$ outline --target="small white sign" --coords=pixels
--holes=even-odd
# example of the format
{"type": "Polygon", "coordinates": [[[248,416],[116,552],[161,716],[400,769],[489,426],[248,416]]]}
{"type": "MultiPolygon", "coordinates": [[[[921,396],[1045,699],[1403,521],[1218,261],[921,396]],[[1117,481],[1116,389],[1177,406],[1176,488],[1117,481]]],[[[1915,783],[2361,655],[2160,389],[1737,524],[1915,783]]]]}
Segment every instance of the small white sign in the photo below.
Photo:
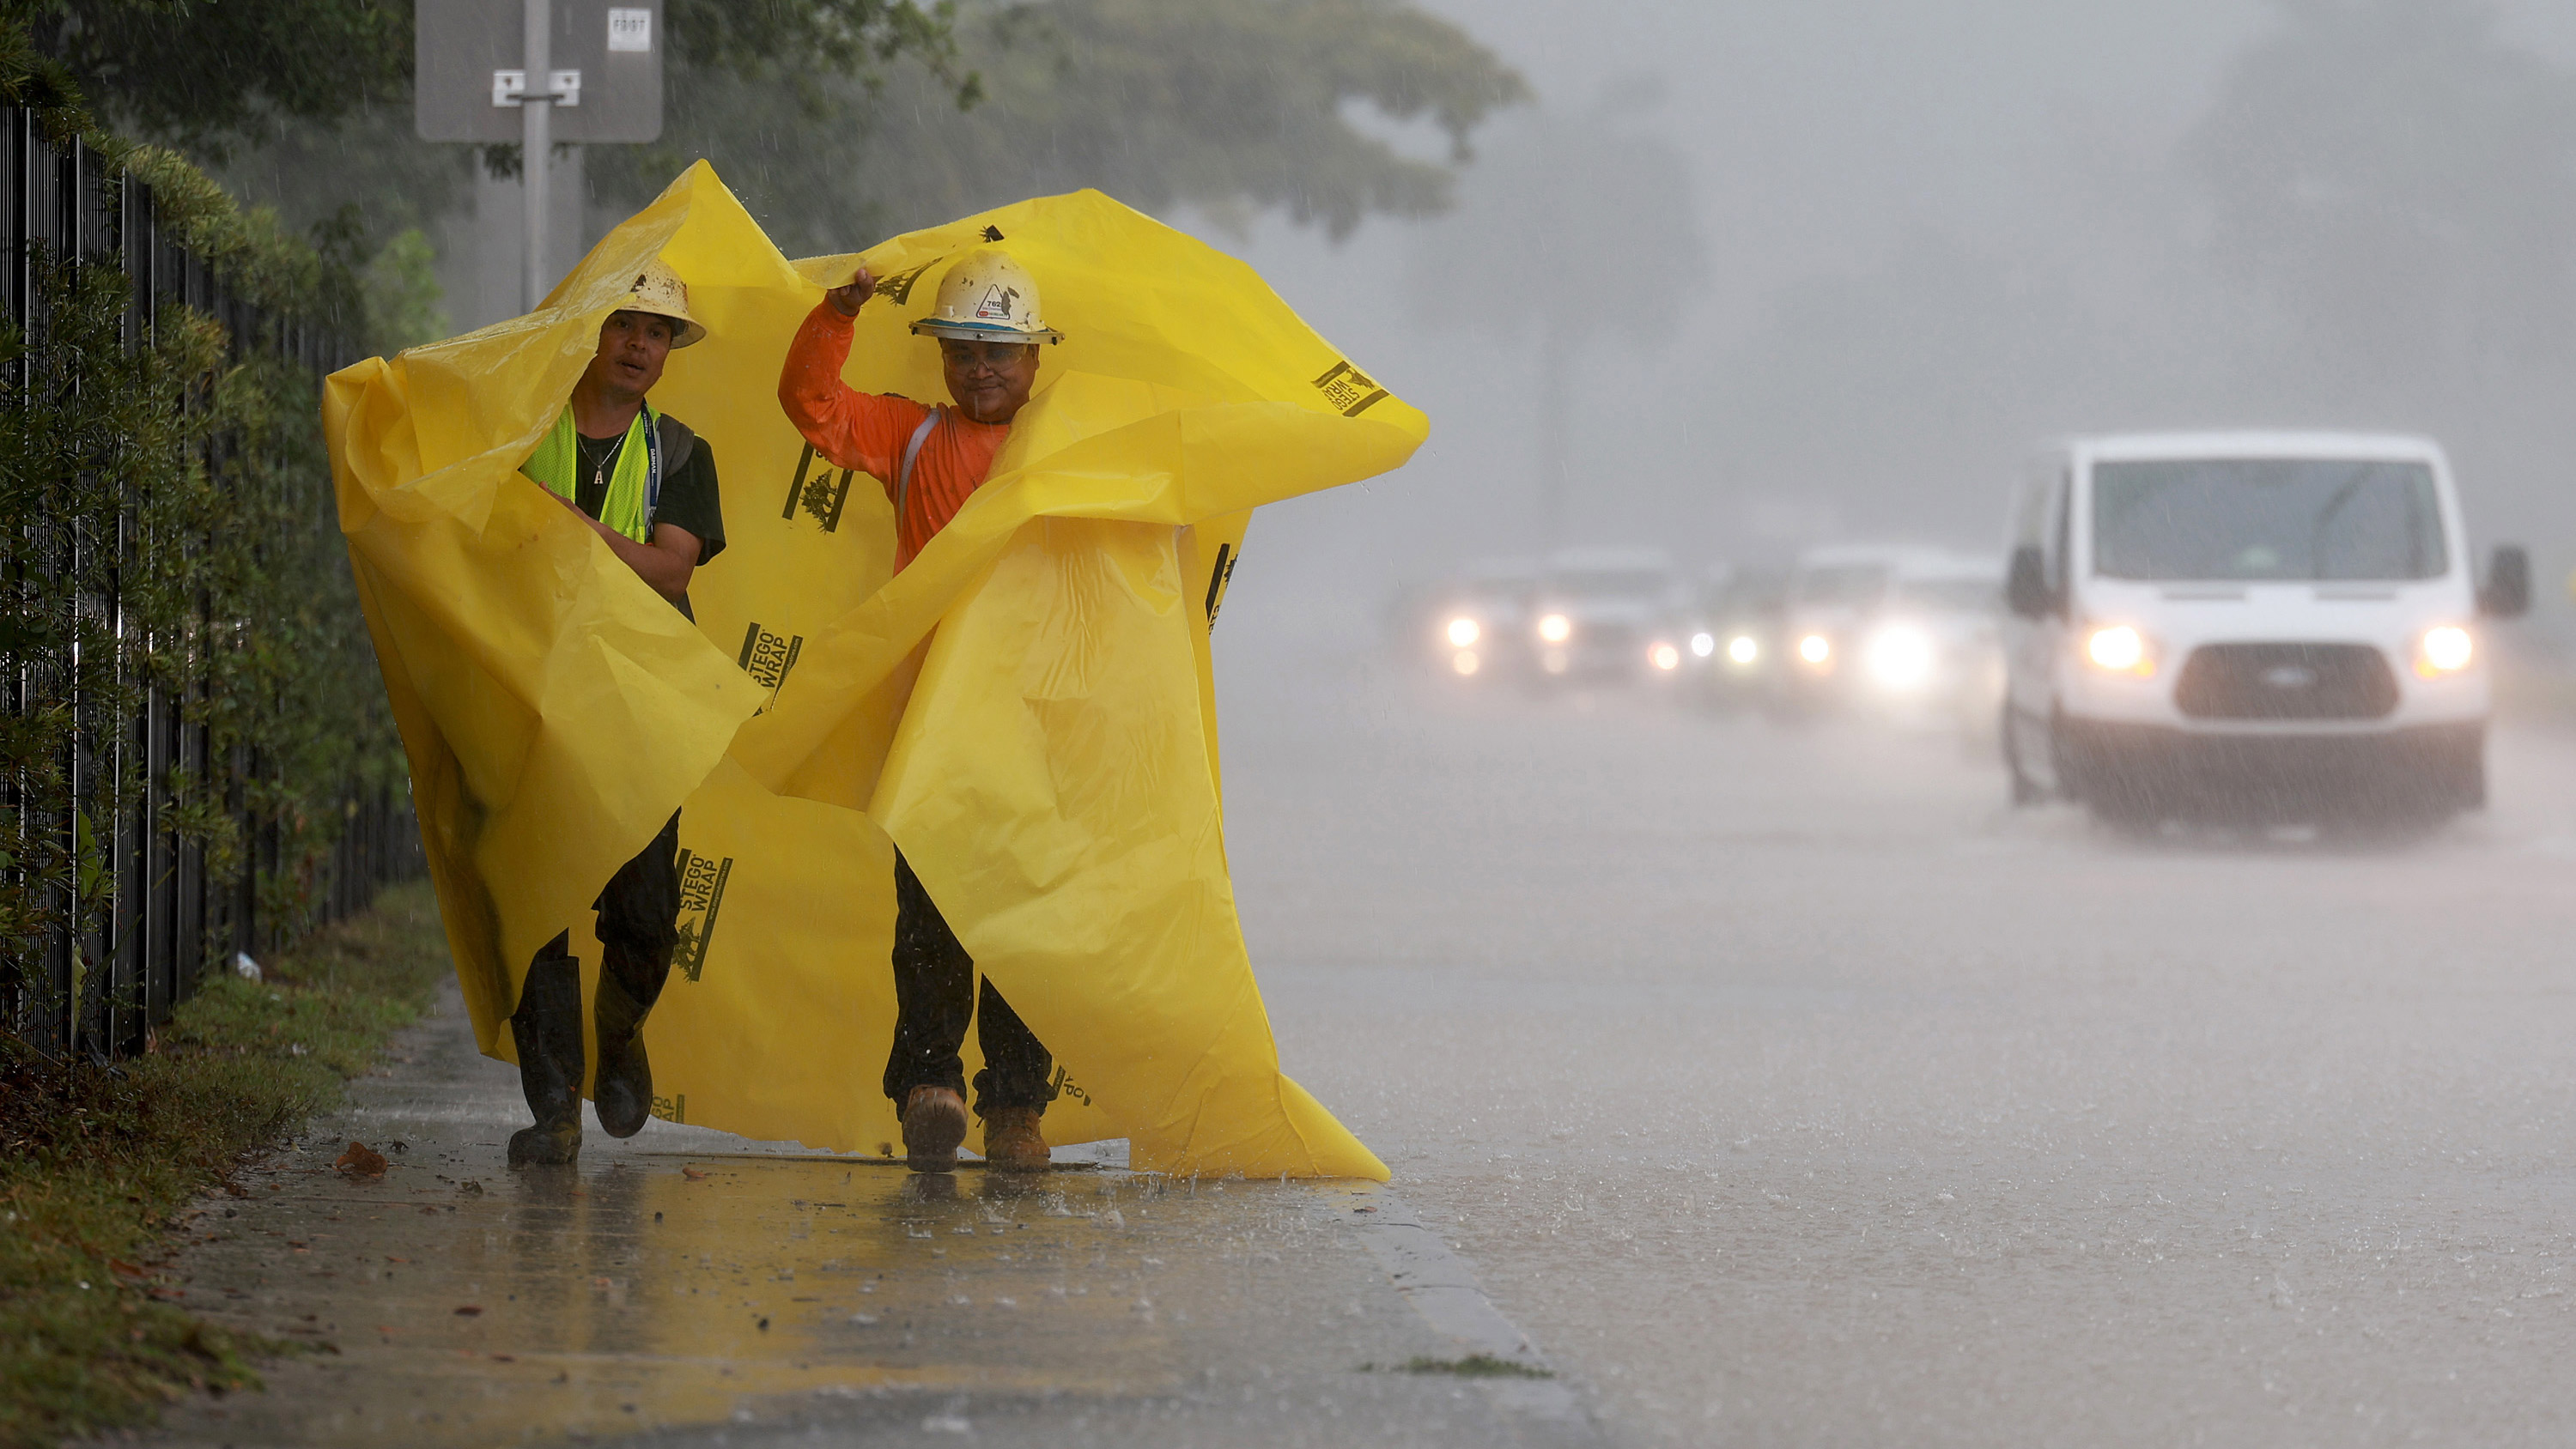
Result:
{"type": "Polygon", "coordinates": [[[651,25],[652,13],[648,8],[628,8],[618,7],[607,10],[607,47],[610,52],[649,52],[652,47],[651,25]]]}

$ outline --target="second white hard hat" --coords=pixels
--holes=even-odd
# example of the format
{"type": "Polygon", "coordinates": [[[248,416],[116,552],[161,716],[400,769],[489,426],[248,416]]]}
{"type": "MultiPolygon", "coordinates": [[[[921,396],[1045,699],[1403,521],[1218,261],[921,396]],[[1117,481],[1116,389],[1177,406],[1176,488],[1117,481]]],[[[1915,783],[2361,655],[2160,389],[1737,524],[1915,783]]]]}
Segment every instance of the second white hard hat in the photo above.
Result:
{"type": "Polygon", "coordinates": [[[1042,322],[1038,285],[1022,265],[1002,251],[985,248],[968,253],[951,266],[941,283],[931,313],[911,324],[913,333],[938,337],[1015,343],[1060,342],[1063,334],[1042,322]]]}

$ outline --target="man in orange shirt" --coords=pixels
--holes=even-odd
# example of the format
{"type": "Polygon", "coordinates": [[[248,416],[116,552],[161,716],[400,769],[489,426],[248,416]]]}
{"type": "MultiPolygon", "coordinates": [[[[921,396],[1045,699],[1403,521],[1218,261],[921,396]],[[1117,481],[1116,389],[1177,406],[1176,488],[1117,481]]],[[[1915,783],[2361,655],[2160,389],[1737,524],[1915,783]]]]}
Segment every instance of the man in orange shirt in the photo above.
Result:
{"type": "MultiPolygon", "coordinates": [[[[805,438],[837,466],[865,471],[882,482],[895,506],[897,571],[907,565],[980,486],[1036,380],[1038,344],[1062,339],[1041,321],[1037,286],[1024,268],[1002,251],[982,248],[957,261],[943,279],[933,311],[911,328],[938,341],[953,408],[855,391],[841,380],[858,311],[875,293],[876,281],[863,265],[808,316],[790,347],[778,386],[781,406],[805,438]]],[[[985,1158],[999,1168],[1033,1169],[1050,1161],[1039,1118],[1054,1096],[1052,1056],[987,979],[977,992],[975,965],[899,851],[894,872],[898,912],[892,956],[899,1016],[882,1086],[898,1107],[909,1164],[914,1171],[951,1172],[968,1124],[960,1050],[970,1021],[977,1025],[986,1067],[976,1077],[976,1114],[985,1120],[985,1158]]]]}

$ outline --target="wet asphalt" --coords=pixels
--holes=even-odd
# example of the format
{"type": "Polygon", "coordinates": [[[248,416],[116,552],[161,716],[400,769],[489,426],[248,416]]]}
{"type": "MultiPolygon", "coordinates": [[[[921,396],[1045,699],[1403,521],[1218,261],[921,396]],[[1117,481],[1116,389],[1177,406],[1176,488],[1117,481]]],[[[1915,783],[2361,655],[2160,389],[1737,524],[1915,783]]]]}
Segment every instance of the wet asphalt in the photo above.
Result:
{"type": "Polygon", "coordinates": [[[577,1168],[507,1168],[502,1144],[523,1117],[513,1069],[477,1056],[452,989],[438,1018],[406,1035],[384,1072],[357,1085],[351,1105],[236,1181],[248,1196],[206,1199],[167,1278],[194,1312],[308,1347],[267,1369],[267,1391],[179,1405],[154,1442],[191,1445],[473,1446],[516,1443],[1223,1445],[1580,1445],[1600,1442],[1579,1399],[1396,1194],[1372,1184],[1178,1180],[1127,1173],[1120,1149],[1066,1150],[1050,1173],[933,1175],[656,1122],[623,1144],[591,1131],[577,1168]],[[353,1140],[384,1156],[381,1174],[338,1165],[353,1140]],[[1479,1355],[1518,1372],[1468,1377],[1444,1370],[1479,1355]]]}
{"type": "Polygon", "coordinates": [[[2576,1440],[2576,1091],[2576,733],[2524,724],[2497,733],[2491,809],[2418,839],[2350,839],[2301,830],[2120,835],[2063,806],[2015,812],[1987,752],[1949,733],[1831,724],[1802,730],[1604,689],[1533,699],[1343,657],[1228,680],[1230,851],[1255,957],[1289,1068],[1388,1159],[1401,1191],[1594,1403],[1613,1442],[1632,1445],[2542,1445],[2576,1440]]]}
{"type": "Polygon", "coordinates": [[[967,1171],[942,1195],[897,1169],[786,1153],[658,1123],[629,1145],[594,1137],[575,1175],[502,1169],[513,1079],[445,1025],[207,1220],[184,1262],[191,1307],[337,1348],[278,1368],[271,1393],[183,1409],[167,1443],[732,1443],[2265,1445],[2561,1444],[2576,1436],[2569,1279],[2576,1266],[2576,890],[2576,734],[2523,725],[2497,735],[2493,809],[2417,839],[2349,839],[2300,830],[2120,835],[2063,806],[2015,812],[1984,750],[1938,729],[1783,725],[1623,691],[1471,690],[1346,651],[1224,675],[1230,862],[1286,1066],[1395,1168],[1391,1189],[1144,1179],[1107,1156],[1024,1185],[967,1171]],[[1486,1350],[1551,1369],[1556,1378],[1463,1379],[1384,1370],[1486,1350]],[[345,1136],[404,1141],[383,1181],[360,1189],[327,1166],[345,1136]]]}

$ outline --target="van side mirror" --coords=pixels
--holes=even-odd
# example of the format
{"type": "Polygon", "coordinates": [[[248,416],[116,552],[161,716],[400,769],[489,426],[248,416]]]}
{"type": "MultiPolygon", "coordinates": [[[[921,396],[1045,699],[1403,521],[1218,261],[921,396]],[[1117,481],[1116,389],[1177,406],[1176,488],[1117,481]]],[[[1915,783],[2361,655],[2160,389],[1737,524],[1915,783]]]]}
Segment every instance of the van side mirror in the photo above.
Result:
{"type": "Polygon", "coordinates": [[[2055,613],[2060,605],[2056,594],[2047,583],[2042,549],[2033,545],[2015,547],[2010,557],[2005,591],[2007,606],[2013,614],[2026,619],[2038,620],[2055,613]]]}
{"type": "Polygon", "coordinates": [[[2528,613],[2531,603],[2530,563],[2527,550],[2517,545],[2499,545],[2492,551],[2487,579],[2477,595],[2480,613],[2496,618],[2516,618],[2528,613]]]}

